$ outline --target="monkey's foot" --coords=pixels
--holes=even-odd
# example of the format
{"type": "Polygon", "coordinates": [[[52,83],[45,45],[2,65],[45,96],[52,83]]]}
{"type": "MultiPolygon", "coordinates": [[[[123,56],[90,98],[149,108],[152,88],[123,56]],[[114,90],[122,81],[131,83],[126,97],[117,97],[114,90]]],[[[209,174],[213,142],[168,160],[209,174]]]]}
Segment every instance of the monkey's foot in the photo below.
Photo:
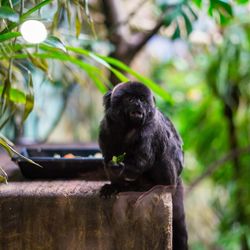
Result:
{"type": "Polygon", "coordinates": [[[118,192],[118,190],[116,186],[112,184],[106,184],[101,188],[100,192],[100,196],[103,198],[111,198],[111,197],[116,195],[118,192]]]}

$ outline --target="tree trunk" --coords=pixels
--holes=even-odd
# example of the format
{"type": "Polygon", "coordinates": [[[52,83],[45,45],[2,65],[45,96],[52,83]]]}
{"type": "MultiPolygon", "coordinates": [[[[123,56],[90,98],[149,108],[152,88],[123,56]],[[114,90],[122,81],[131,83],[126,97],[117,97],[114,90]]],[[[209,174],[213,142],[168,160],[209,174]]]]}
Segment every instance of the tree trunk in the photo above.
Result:
{"type": "MultiPolygon", "coordinates": [[[[234,180],[236,184],[235,196],[236,194],[237,199],[235,199],[235,204],[236,220],[237,220],[239,224],[244,225],[246,217],[244,208],[245,206],[243,202],[242,195],[243,194],[242,189],[240,184],[241,180],[241,176],[245,173],[242,173],[242,169],[240,161],[239,156],[235,155],[237,156],[232,159],[233,165],[234,180]]],[[[229,145],[231,150],[236,150],[238,147],[237,134],[236,127],[234,121],[234,115],[233,111],[231,107],[225,103],[224,104],[224,111],[228,124],[228,129],[229,145]]],[[[246,234],[243,232],[241,236],[240,242],[241,246],[241,250],[249,250],[249,248],[246,234]]]]}

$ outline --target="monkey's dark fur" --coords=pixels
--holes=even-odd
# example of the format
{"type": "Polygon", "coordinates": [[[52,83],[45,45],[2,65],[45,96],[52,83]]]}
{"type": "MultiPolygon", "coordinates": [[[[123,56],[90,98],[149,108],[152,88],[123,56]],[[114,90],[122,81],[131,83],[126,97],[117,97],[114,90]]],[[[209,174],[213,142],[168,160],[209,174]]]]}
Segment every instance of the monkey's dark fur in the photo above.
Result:
{"type": "Polygon", "coordinates": [[[187,242],[187,234],[185,222],[185,216],[183,204],[183,188],[181,179],[179,176],[183,167],[183,161],[182,142],[178,134],[171,121],[162,114],[155,106],[154,98],[151,91],[143,84],[136,82],[127,82],[118,85],[104,96],[105,115],[100,126],[99,144],[104,157],[105,167],[112,184],[106,184],[101,190],[101,196],[107,197],[117,192],[130,190],[139,191],[145,191],[155,185],[175,185],[176,189],[173,195],[173,250],[184,250],[188,249],[187,242]],[[126,152],[123,164],[115,164],[111,161],[113,156],[118,156],[126,152]]]}

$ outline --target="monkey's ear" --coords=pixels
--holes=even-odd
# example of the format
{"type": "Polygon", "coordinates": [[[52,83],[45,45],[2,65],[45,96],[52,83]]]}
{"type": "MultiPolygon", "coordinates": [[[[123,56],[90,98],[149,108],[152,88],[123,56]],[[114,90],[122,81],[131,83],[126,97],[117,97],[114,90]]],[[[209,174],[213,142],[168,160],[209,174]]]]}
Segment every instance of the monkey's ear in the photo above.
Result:
{"type": "Polygon", "coordinates": [[[104,95],[103,100],[103,104],[105,108],[105,110],[109,109],[111,105],[111,97],[112,91],[111,90],[109,91],[104,95]]]}

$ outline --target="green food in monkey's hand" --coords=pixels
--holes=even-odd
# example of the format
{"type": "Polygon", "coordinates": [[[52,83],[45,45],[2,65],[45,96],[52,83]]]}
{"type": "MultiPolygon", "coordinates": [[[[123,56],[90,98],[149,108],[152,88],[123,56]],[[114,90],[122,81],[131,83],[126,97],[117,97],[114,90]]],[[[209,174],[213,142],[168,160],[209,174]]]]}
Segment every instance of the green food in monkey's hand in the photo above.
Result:
{"type": "Polygon", "coordinates": [[[125,158],[126,153],[124,151],[124,153],[118,156],[113,156],[111,162],[114,164],[118,164],[123,163],[123,162],[125,158]]]}

